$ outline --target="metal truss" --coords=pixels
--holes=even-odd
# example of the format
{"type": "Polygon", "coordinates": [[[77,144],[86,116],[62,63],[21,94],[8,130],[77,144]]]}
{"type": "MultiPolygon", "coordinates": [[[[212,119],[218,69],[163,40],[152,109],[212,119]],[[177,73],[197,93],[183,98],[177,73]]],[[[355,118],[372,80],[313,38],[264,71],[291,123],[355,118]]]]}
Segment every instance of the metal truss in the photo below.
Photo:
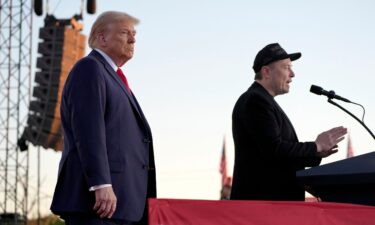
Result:
{"type": "Polygon", "coordinates": [[[26,123],[30,95],[31,77],[31,58],[32,36],[32,0],[0,0],[0,214],[13,214],[17,215],[14,219],[15,224],[26,223],[28,208],[28,185],[29,155],[28,151],[20,152],[17,142],[26,123]]]}

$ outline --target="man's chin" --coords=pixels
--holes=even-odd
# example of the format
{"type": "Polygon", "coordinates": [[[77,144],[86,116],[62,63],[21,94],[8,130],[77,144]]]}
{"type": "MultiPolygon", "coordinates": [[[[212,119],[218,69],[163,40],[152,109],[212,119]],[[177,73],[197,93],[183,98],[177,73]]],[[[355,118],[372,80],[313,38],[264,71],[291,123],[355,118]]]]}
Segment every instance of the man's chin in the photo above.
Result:
{"type": "Polygon", "coordinates": [[[289,88],[285,88],[287,89],[283,89],[281,94],[285,94],[289,93],[289,88]]]}
{"type": "Polygon", "coordinates": [[[132,60],[133,54],[126,54],[125,56],[124,54],[124,59],[126,59],[126,61],[129,61],[131,58],[132,60]]]}
{"type": "Polygon", "coordinates": [[[133,54],[134,56],[133,52],[128,54],[127,55],[128,60],[131,60],[129,59],[133,58],[133,54]]]}

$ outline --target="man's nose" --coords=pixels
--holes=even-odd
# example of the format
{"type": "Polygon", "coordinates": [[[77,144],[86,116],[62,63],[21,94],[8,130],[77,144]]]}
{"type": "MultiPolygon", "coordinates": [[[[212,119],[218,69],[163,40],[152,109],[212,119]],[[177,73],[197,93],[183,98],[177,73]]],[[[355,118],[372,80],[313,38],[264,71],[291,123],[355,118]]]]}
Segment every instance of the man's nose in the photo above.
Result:
{"type": "Polygon", "coordinates": [[[290,70],[290,77],[295,77],[295,74],[293,70],[290,70]]]}
{"type": "Polygon", "coordinates": [[[131,34],[128,36],[128,43],[135,43],[136,41],[135,36],[131,34]]]}

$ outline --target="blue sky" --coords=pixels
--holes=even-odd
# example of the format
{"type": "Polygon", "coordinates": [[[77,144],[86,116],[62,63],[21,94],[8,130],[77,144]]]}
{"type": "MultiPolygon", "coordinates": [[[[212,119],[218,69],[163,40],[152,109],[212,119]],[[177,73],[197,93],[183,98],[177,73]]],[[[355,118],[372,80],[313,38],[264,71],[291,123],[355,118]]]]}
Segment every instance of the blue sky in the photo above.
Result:
{"type": "MultiPolygon", "coordinates": [[[[199,0],[184,1],[162,0],[153,1],[131,0],[123,1],[109,0],[103,1],[97,0],[97,13],[93,15],[84,14],[84,28],[83,33],[87,35],[96,16],[106,10],[119,10],[124,11],[140,19],[141,23],[137,27],[137,39],[135,56],[123,68],[152,128],[156,158],[158,191],[159,197],[170,198],[218,199],[220,188],[219,162],[224,134],[227,139],[228,168],[231,175],[233,164],[234,150],[231,132],[231,113],[237,99],[253,82],[252,62],[257,52],[269,43],[278,42],[289,52],[302,52],[302,58],[294,62],[294,70],[297,76],[292,80],[290,93],[276,98],[296,128],[300,141],[314,141],[319,133],[337,125],[342,125],[350,129],[355,154],[362,154],[374,150],[374,141],[364,128],[342,111],[326,102],[326,98],[311,94],[309,90],[311,84],[319,85],[351,100],[363,104],[366,109],[365,123],[371,128],[375,129],[374,81],[375,49],[374,45],[375,35],[375,1],[366,0],[299,1],[295,0],[282,1],[214,0],[199,0]]],[[[52,195],[60,154],[48,150],[42,152],[43,194],[52,195]]],[[[67,18],[80,11],[79,1],[63,0],[53,14],[59,18],[67,18]]],[[[322,161],[327,163],[345,158],[346,140],[340,144],[340,152],[322,161]]],[[[38,30],[43,24],[43,17],[34,17],[34,40],[33,49],[37,48],[38,30]]],[[[359,117],[363,114],[359,107],[341,103],[359,117]]],[[[50,1],[51,13],[58,1],[50,1]]],[[[49,205],[50,198],[43,199],[45,206],[49,205]]],[[[35,172],[30,175],[35,179],[35,172]]]]}

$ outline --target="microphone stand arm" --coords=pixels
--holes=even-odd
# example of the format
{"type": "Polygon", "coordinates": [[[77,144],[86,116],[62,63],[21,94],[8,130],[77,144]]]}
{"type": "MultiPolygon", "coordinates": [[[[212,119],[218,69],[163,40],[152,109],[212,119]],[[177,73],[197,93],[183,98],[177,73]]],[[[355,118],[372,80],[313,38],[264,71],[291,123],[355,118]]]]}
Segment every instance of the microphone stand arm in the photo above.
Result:
{"type": "Polygon", "coordinates": [[[332,98],[328,98],[328,102],[334,105],[344,111],[355,119],[369,132],[373,139],[375,139],[375,136],[371,131],[364,123],[365,122],[363,122],[350,112],[340,105],[335,102],[330,99],[332,98]]]}

